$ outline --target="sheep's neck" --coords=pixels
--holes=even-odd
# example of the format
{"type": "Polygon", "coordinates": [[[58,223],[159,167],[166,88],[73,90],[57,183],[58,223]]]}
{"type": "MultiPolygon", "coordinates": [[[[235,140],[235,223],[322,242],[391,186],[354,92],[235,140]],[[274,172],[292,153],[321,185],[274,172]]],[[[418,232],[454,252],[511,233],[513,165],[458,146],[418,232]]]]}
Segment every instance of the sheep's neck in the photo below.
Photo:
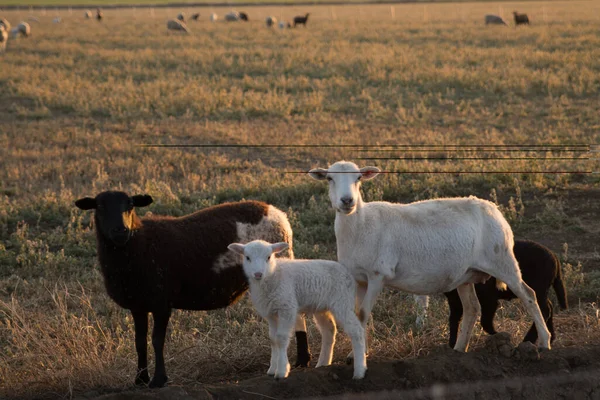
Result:
{"type": "Polygon", "coordinates": [[[356,202],[356,209],[352,214],[346,215],[336,210],[335,225],[335,232],[338,251],[338,259],[339,257],[339,250],[344,244],[353,242],[353,239],[356,234],[361,231],[361,225],[363,224],[364,216],[364,202],[360,193],[356,202]]]}

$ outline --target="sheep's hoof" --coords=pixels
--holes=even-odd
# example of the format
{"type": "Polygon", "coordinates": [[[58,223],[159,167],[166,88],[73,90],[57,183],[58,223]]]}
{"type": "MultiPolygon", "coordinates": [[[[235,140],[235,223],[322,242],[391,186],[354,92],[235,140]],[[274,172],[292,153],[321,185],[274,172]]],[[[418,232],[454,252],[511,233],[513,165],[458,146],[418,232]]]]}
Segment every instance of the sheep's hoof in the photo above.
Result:
{"type": "Polygon", "coordinates": [[[165,375],[166,376],[154,376],[152,380],[150,381],[149,386],[151,388],[160,388],[166,386],[168,379],[169,378],[165,375]]]}
{"type": "Polygon", "coordinates": [[[294,366],[296,369],[297,367],[304,368],[308,368],[310,364],[311,358],[312,358],[310,352],[302,353],[304,352],[299,351],[297,356],[297,360],[294,366]]]}
{"type": "Polygon", "coordinates": [[[135,385],[140,386],[147,386],[150,381],[149,375],[147,370],[145,370],[138,373],[135,379],[135,385]]]}
{"type": "Polygon", "coordinates": [[[353,364],[353,361],[354,359],[352,355],[350,355],[346,357],[346,364],[349,365],[353,364]]]}
{"type": "Polygon", "coordinates": [[[366,369],[360,372],[355,372],[352,379],[355,380],[360,380],[364,378],[366,373],[366,369]]]}

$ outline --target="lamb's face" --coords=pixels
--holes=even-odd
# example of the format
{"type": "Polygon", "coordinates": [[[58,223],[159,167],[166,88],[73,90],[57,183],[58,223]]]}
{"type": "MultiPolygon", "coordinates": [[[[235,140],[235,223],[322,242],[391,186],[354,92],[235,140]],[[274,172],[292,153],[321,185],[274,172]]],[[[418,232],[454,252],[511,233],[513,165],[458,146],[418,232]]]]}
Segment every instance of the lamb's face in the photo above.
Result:
{"type": "Polygon", "coordinates": [[[135,212],[133,207],[142,207],[151,204],[153,200],[149,195],[138,195],[130,197],[125,192],[111,191],[107,191],[99,194],[94,198],[83,198],[76,201],[75,203],[77,207],[84,210],[95,209],[95,219],[97,224],[97,228],[103,236],[111,241],[118,246],[123,246],[129,241],[132,231],[135,212]]]}
{"type": "Polygon", "coordinates": [[[275,254],[285,250],[289,247],[287,243],[282,242],[273,244],[260,240],[256,240],[245,244],[233,243],[228,246],[229,249],[243,256],[243,267],[244,273],[249,280],[254,280],[259,281],[273,273],[276,267],[275,254]]]}
{"type": "Polygon", "coordinates": [[[356,210],[356,206],[360,195],[360,188],[361,180],[366,180],[374,178],[380,171],[377,167],[366,167],[359,169],[357,165],[350,162],[340,161],[330,166],[327,170],[318,168],[309,171],[309,175],[314,179],[321,180],[327,180],[329,184],[329,195],[332,206],[336,211],[348,215],[352,214],[356,210]]]}

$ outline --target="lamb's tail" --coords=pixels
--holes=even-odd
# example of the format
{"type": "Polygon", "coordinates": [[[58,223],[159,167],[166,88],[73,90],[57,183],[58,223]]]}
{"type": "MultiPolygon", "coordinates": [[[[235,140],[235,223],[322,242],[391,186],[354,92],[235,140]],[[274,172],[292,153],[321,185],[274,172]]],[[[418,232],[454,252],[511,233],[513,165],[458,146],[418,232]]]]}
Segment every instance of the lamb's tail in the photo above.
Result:
{"type": "Polygon", "coordinates": [[[507,284],[497,279],[496,280],[496,286],[497,290],[502,291],[506,291],[507,289],[507,284]]]}
{"type": "Polygon", "coordinates": [[[557,297],[559,304],[562,309],[567,309],[568,307],[567,293],[562,278],[562,269],[559,262],[557,260],[558,268],[558,273],[553,283],[553,287],[557,297]]]}

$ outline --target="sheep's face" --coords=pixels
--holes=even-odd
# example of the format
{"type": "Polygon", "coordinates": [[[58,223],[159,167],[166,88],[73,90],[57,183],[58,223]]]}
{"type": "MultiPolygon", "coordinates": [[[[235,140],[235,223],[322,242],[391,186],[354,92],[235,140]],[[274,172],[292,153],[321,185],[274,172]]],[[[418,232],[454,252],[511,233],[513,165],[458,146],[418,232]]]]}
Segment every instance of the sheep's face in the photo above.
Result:
{"type": "Polygon", "coordinates": [[[360,188],[361,180],[366,180],[374,178],[380,171],[377,167],[365,167],[359,169],[357,165],[350,162],[340,161],[330,166],[327,170],[319,168],[309,171],[309,175],[314,179],[319,180],[326,180],[329,184],[329,196],[333,207],[337,212],[349,215],[355,211],[360,195],[360,188]]]}
{"type": "Polygon", "coordinates": [[[74,205],[83,210],[95,209],[95,219],[98,231],[106,238],[113,242],[116,246],[124,246],[130,239],[134,228],[135,214],[134,207],[145,207],[153,202],[152,197],[148,195],[143,195],[129,196],[125,193],[116,191],[107,191],[99,194],[94,198],[86,197],[76,201],[74,205]]]}
{"type": "Polygon", "coordinates": [[[264,277],[271,275],[276,267],[275,254],[288,249],[289,245],[283,242],[273,244],[260,240],[256,240],[245,244],[233,243],[228,246],[229,249],[243,256],[243,269],[246,276],[249,280],[261,281],[264,277]]]}

